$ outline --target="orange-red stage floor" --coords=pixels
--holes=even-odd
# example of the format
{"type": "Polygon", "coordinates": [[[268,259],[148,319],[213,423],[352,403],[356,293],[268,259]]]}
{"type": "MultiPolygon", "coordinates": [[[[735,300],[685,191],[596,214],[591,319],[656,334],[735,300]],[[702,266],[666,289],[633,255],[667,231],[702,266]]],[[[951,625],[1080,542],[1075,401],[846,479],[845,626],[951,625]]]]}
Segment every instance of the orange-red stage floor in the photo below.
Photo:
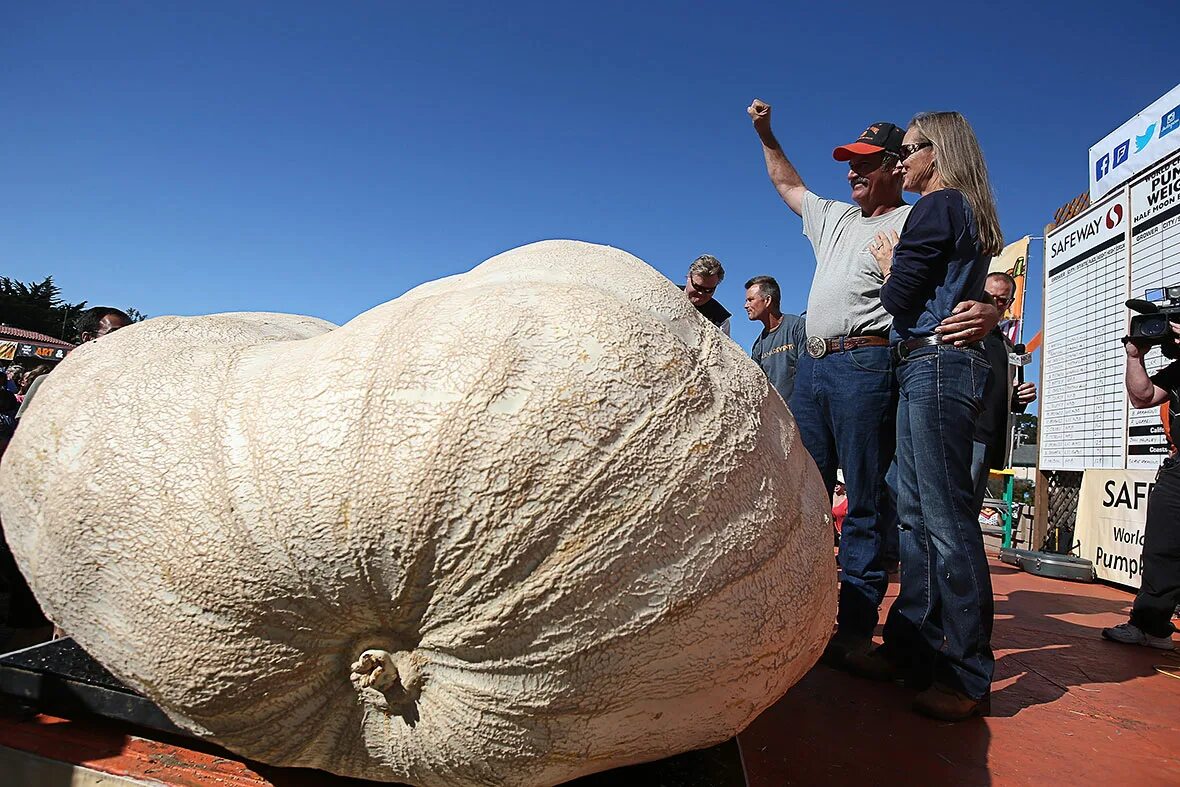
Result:
{"type": "MultiPolygon", "coordinates": [[[[749,786],[861,784],[1034,785],[1180,785],[1180,680],[1155,671],[1158,664],[1180,676],[1180,657],[1169,652],[1106,642],[1100,638],[1100,628],[1125,621],[1134,595],[1112,587],[1037,578],[993,559],[990,565],[997,609],[993,643],[997,660],[991,717],[952,724],[931,721],[908,709],[913,693],[899,686],[863,680],[819,665],[739,736],[749,786]]],[[[891,584],[889,602],[896,596],[897,584],[891,584]]]]}
{"type": "MultiPolygon", "coordinates": [[[[790,785],[1045,785],[1180,785],[1180,679],[1158,673],[1156,664],[1180,674],[1180,658],[1170,653],[1101,641],[1099,629],[1125,620],[1132,594],[1103,585],[1077,584],[1034,577],[993,560],[991,568],[996,598],[997,679],[993,691],[992,716],[951,725],[924,719],[908,710],[912,693],[899,686],[870,682],[819,665],[738,737],[750,787],[790,785]]],[[[192,787],[297,787],[372,783],[338,779],[316,771],[282,769],[242,762],[220,749],[98,719],[0,716],[0,749],[35,758],[28,773],[45,774],[44,763],[73,763],[91,773],[119,776],[134,784],[165,784],[192,787]]]]}

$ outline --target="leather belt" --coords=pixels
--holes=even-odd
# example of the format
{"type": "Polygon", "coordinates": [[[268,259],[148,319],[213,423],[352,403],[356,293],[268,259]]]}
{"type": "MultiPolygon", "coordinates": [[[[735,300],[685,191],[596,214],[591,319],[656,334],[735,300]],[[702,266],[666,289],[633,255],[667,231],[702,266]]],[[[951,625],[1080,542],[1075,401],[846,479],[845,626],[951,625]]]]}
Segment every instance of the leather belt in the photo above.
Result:
{"type": "Polygon", "coordinates": [[[890,343],[886,337],[870,335],[862,336],[845,336],[833,338],[808,337],[805,349],[810,357],[818,359],[832,353],[838,353],[863,347],[878,346],[886,346],[890,343]]]}
{"type": "MultiPolygon", "coordinates": [[[[914,351],[922,347],[943,345],[947,344],[939,334],[925,337],[914,338],[901,341],[892,347],[896,360],[904,360],[914,351]]],[[[972,349],[982,351],[982,343],[973,343],[957,349],[972,349]]]]}

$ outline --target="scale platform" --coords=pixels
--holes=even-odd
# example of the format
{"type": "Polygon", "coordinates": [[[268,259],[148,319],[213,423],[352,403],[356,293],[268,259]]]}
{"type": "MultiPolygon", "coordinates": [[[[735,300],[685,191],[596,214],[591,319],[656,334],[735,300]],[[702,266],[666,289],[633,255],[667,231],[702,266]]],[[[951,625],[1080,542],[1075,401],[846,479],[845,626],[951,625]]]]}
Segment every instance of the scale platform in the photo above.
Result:
{"type": "MultiPolygon", "coordinates": [[[[229,761],[243,762],[235,754],[193,737],[172,723],[154,703],[125,686],[68,637],[0,655],[0,697],[3,715],[9,720],[41,714],[62,719],[108,720],[116,726],[131,725],[141,737],[193,747],[229,761]]],[[[740,752],[735,738],[718,745],[661,760],[588,776],[569,783],[572,787],[743,787],[746,783],[740,752]]],[[[304,769],[284,769],[245,762],[248,767],[264,774],[271,784],[308,784],[360,786],[386,784],[338,777],[304,769]],[[298,774],[298,778],[284,778],[284,773],[298,774]]],[[[154,778],[167,784],[167,774],[154,774],[154,778]]],[[[1,735],[0,746],[10,745],[1,735]]]]}

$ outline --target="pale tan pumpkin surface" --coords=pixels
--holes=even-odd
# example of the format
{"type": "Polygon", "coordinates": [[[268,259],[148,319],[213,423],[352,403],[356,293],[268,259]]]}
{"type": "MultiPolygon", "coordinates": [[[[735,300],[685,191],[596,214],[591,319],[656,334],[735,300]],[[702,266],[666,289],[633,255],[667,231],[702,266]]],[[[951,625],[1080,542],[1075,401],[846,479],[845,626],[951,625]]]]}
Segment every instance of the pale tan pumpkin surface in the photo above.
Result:
{"type": "Polygon", "coordinates": [[[16,557],[48,615],[115,674],[153,699],[178,723],[251,759],[421,785],[539,785],[712,744],[731,737],[786,691],[817,659],[835,616],[835,573],[825,492],[786,407],[745,352],[700,317],[680,291],[639,259],[614,248],[552,240],[505,252],[465,274],[423,285],[338,327],[310,318],[265,313],[150,319],[78,348],[44,383],[0,466],[0,516],[16,557]]]}

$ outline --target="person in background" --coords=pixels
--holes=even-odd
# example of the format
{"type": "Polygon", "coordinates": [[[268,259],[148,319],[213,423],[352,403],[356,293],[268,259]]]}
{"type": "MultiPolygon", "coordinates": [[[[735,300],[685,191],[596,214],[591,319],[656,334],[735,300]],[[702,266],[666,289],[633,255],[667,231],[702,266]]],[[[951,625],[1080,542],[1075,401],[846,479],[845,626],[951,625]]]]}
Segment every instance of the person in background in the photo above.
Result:
{"type": "MultiPolygon", "coordinates": [[[[5,653],[49,639],[52,633],[52,626],[44,615],[18,568],[6,542],[2,537],[2,527],[0,527],[0,653],[5,653]]],[[[18,406],[15,395],[4,387],[0,387],[0,458],[4,454],[16,428],[16,413],[18,406]]]]}
{"type": "MultiPolygon", "coordinates": [[[[972,478],[975,485],[975,508],[980,509],[985,498],[990,469],[1002,469],[1006,466],[1009,437],[1008,425],[1009,413],[1022,413],[1037,397],[1036,385],[1031,382],[1015,383],[1015,368],[1008,360],[1015,349],[998,325],[983,339],[983,350],[988,361],[990,373],[982,412],[976,422],[973,439],[972,478]]],[[[1011,305],[1016,286],[1015,281],[1008,273],[996,272],[988,275],[985,281],[985,296],[1003,314],[1011,305]]]]}
{"type": "Polygon", "coordinates": [[[804,317],[782,314],[780,308],[781,290],[776,280],[769,276],[756,276],[746,282],[745,310],[749,319],[763,323],[763,329],[752,346],[751,357],[761,367],[786,404],[791,400],[797,361],[802,344],[806,339],[804,317]]]}
{"type": "Polygon", "coordinates": [[[1102,638],[1122,644],[1140,645],[1163,650],[1174,650],[1172,617],[1180,601],[1180,458],[1175,441],[1180,429],[1180,355],[1180,323],[1172,321],[1172,343],[1161,346],[1161,351],[1172,362],[1149,377],[1143,358],[1152,345],[1138,342],[1128,337],[1123,339],[1126,356],[1125,385],[1131,405],[1137,409],[1157,407],[1169,402],[1169,414],[1166,432],[1170,454],[1164,458],[1148,495],[1146,519],[1143,535],[1141,586],[1136,595],[1128,622],[1101,630],[1102,638]]]}
{"type": "MultiPolygon", "coordinates": [[[[8,604],[6,614],[0,614],[0,627],[9,629],[7,642],[0,641],[0,653],[48,640],[53,634],[53,626],[46,618],[18,568],[6,541],[0,537],[0,594],[7,595],[8,604]]],[[[83,342],[93,341],[132,323],[130,317],[120,310],[109,307],[96,307],[81,313],[77,327],[83,342]]],[[[33,380],[16,414],[18,432],[19,422],[42,383],[49,377],[46,373],[33,380]]]]}
{"type": "MultiPolygon", "coordinates": [[[[131,324],[133,320],[124,312],[116,308],[100,306],[85,310],[78,319],[76,328],[83,343],[95,340],[131,324]]],[[[25,394],[17,414],[18,421],[25,413],[39,387],[48,376],[43,375],[34,379],[25,394]]]]}
{"type": "Polygon", "coordinates": [[[33,368],[26,372],[21,376],[19,389],[17,395],[17,400],[22,403],[23,400],[36,379],[47,374],[53,370],[53,366],[45,363],[33,368]]]}
{"type": "Polygon", "coordinates": [[[682,288],[690,301],[704,317],[720,329],[726,336],[730,336],[731,326],[731,313],[714,298],[715,291],[726,275],[723,266],[715,257],[706,254],[698,257],[689,267],[686,283],[682,288]]]}
{"type": "Polygon", "coordinates": [[[905,133],[898,167],[906,190],[921,194],[898,237],[882,233],[870,246],[886,280],[880,292],[882,304],[894,316],[892,331],[899,388],[897,419],[898,513],[901,531],[901,588],[885,624],[885,644],[873,652],[873,660],[919,680],[923,671],[931,684],[914,699],[913,710],[940,720],[956,721],[988,712],[994,660],[990,645],[993,617],[992,591],[971,475],[974,423],[981,410],[990,369],[980,343],[959,347],[947,343],[935,330],[961,303],[982,298],[989,261],[1004,245],[985,162],[973,129],[957,111],[917,114],[905,133]]]}
{"type": "Polygon", "coordinates": [[[844,482],[842,473],[838,470],[833,496],[833,505],[832,509],[833,519],[833,523],[836,534],[836,542],[838,545],[839,534],[842,529],[844,519],[847,513],[847,500],[844,482]]]}
{"type": "Polygon", "coordinates": [[[4,388],[10,392],[15,394],[19,391],[21,378],[24,373],[23,367],[19,364],[14,363],[8,366],[5,372],[4,388]]]}
{"type": "MultiPolygon", "coordinates": [[[[747,109],[762,148],[767,175],[789,209],[803,218],[803,231],[811,243],[817,260],[806,312],[807,345],[799,360],[790,408],[797,422],[802,442],[818,467],[829,494],[833,491],[837,467],[844,469],[848,504],[838,557],[841,573],[836,632],[823,654],[824,663],[849,671],[869,653],[888,581],[883,555],[892,516],[880,509],[886,497],[885,476],[894,455],[896,391],[888,339],[892,317],[881,304],[882,273],[868,248],[877,232],[901,229],[911,209],[902,198],[902,175],[895,167],[901,154],[903,130],[888,122],[873,123],[853,142],[834,148],[833,159],[846,163],[850,202],[822,198],[810,191],[771,130],[771,106],[756,98],[747,109]]],[[[956,306],[955,320],[937,329],[948,341],[977,341],[994,326],[999,317],[991,305],[965,302],[956,306]]]]}
{"type": "Polygon", "coordinates": [[[8,391],[6,387],[0,387],[0,456],[2,456],[15,430],[16,424],[16,412],[19,406],[16,395],[8,391]]]}

